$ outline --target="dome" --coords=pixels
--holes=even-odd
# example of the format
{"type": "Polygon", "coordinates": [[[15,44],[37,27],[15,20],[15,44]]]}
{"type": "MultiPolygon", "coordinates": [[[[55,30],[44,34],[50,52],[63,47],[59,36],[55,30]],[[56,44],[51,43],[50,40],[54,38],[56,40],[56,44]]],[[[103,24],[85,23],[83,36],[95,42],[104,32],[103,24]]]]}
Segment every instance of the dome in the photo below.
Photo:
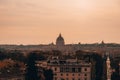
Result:
{"type": "Polygon", "coordinates": [[[60,33],[58,37],[56,40],[56,45],[61,46],[59,45],[64,45],[64,39],[61,35],[60,33]]]}
{"type": "Polygon", "coordinates": [[[60,33],[57,39],[57,41],[64,41],[63,37],[62,37],[60,33]]]}

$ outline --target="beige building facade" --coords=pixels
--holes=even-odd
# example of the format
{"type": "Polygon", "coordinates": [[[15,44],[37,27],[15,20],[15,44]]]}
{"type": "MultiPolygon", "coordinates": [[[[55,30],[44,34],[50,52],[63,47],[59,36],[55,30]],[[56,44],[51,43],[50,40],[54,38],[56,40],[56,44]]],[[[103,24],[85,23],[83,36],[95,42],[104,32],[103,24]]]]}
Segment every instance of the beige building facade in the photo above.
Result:
{"type": "Polygon", "coordinates": [[[48,64],[49,67],[53,70],[54,76],[54,80],[91,80],[91,63],[89,63],[82,61],[78,61],[75,59],[76,60],[70,59],[72,60],[51,60],[48,64]]]}

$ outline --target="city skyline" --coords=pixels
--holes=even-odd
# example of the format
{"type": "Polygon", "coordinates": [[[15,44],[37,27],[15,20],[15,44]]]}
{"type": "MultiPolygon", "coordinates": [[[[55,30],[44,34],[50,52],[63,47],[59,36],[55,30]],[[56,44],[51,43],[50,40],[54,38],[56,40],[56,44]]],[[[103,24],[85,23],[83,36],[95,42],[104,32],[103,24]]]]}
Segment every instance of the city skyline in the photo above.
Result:
{"type": "Polygon", "coordinates": [[[0,36],[1,36],[0,40],[0,44],[48,44],[52,42],[55,43],[57,36],[58,38],[59,33],[61,33],[65,40],[66,45],[67,44],[76,43],[82,42],[80,43],[96,43],[96,42],[100,43],[102,40],[107,43],[120,43],[120,21],[120,1],[118,0],[67,0],[36,0],[32,1],[26,0],[19,0],[21,1],[15,0],[0,0],[0,36]]]}

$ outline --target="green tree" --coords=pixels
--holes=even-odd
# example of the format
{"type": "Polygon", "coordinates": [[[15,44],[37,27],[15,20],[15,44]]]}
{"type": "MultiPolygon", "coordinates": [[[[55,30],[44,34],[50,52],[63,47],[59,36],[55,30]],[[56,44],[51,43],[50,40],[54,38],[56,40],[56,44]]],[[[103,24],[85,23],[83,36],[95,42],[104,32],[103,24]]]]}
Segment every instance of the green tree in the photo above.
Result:
{"type": "Polygon", "coordinates": [[[0,51],[0,60],[3,60],[8,57],[6,55],[5,52],[1,51],[0,51]]]}
{"type": "Polygon", "coordinates": [[[96,77],[95,80],[102,80],[103,72],[103,61],[102,56],[96,53],[93,53],[92,56],[93,60],[96,62],[95,67],[96,72],[95,73],[96,77]]]}
{"type": "Polygon", "coordinates": [[[39,80],[38,75],[38,70],[35,62],[36,60],[36,53],[35,52],[31,52],[28,56],[28,61],[27,62],[26,69],[25,80],[39,80]]]}
{"type": "Polygon", "coordinates": [[[11,58],[13,60],[25,62],[26,59],[22,52],[18,50],[13,50],[15,51],[12,51],[7,54],[8,58],[11,58]]]}
{"type": "Polygon", "coordinates": [[[44,72],[45,80],[53,80],[53,73],[52,69],[48,69],[44,70],[44,72]]]}

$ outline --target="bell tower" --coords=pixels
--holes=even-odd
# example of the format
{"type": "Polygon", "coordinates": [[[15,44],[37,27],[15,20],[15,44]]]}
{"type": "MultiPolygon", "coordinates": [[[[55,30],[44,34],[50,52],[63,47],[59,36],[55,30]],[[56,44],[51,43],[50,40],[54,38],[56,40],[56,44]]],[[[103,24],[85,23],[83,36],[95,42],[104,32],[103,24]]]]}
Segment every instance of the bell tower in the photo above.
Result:
{"type": "Polygon", "coordinates": [[[110,59],[108,54],[107,56],[106,64],[107,68],[107,80],[111,80],[111,76],[112,72],[110,64],[110,59]]]}

